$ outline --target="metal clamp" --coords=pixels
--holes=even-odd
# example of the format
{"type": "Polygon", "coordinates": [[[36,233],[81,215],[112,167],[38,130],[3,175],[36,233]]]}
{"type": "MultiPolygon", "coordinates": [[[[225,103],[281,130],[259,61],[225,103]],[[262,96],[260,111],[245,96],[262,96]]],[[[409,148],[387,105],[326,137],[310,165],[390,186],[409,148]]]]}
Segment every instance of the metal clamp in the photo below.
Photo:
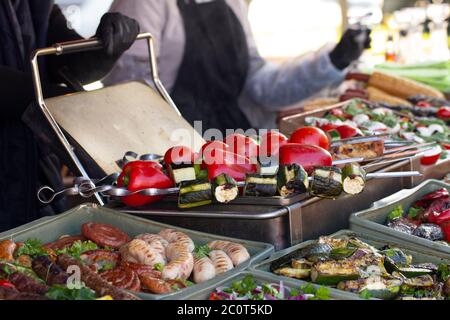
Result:
{"type": "MultiPolygon", "coordinates": [[[[102,43],[96,38],[68,42],[56,44],[52,47],[45,48],[37,50],[32,54],[31,63],[33,80],[37,103],[41,109],[44,115],[72,160],[79,171],[83,178],[90,179],[88,174],[80,161],[62,130],[46,105],[44,98],[42,87],[38,58],[43,56],[68,54],[89,51],[98,50],[103,48],[102,43]]],[[[153,81],[159,93],[170,106],[181,116],[181,114],[160,80],[155,47],[153,36],[149,33],[142,33],[137,36],[137,40],[147,40],[149,55],[149,61],[151,68],[153,81]]],[[[95,196],[100,205],[104,205],[103,200],[97,192],[95,196]]]]}

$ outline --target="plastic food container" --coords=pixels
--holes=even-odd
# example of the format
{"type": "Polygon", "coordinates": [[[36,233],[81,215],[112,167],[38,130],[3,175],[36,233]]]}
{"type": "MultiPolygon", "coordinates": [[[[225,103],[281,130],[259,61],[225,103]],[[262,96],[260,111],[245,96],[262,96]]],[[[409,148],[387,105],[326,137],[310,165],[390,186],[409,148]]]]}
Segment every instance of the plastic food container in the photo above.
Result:
{"type": "Polygon", "coordinates": [[[159,223],[106,209],[94,204],[85,204],[71,210],[61,215],[50,217],[46,217],[12,230],[0,234],[0,239],[11,239],[14,241],[24,241],[31,238],[40,240],[45,243],[54,241],[63,235],[75,235],[80,234],[82,223],[91,222],[109,224],[119,228],[128,234],[132,237],[142,233],[158,233],[161,229],[168,228],[174,228],[187,234],[193,240],[196,245],[203,245],[214,240],[226,240],[239,243],[245,246],[251,255],[250,259],[244,263],[224,274],[202,284],[195,285],[171,294],[159,295],[140,293],[135,293],[140,297],[147,300],[168,299],[179,299],[180,296],[194,293],[201,289],[208,288],[239,273],[248,268],[251,263],[255,263],[269,257],[273,251],[273,246],[269,244],[247,241],[230,238],[194,231],[188,230],[159,223]]]}
{"type": "MultiPolygon", "coordinates": [[[[256,281],[256,282],[260,284],[265,283],[279,283],[281,279],[277,276],[269,273],[263,272],[254,271],[250,272],[244,272],[237,274],[230,278],[222,281],[213,286],[207,287],[209,288],[204,288],[196,292],[182,297],[183,300],[208,300],[211,293],[215,292],[215,289],[219,287],[229,287],[233,282],[238,281],[244,279],[248,275],[252,275],[256,281]]],[[[300,287],[308,284],[307,282],[299,281],[291,281],[291,279],[283,279],[283,284],[288,287],[292,289],[297,289],[300,287]],[[299,283],[303,283],[300,286],[299,283]]],[[[350,298],[346,294],[339,290],[330,291],[330,300],[346,300],[350,298]]],[[[356,296],[351,299],[362,299],[356,296]]],[[[315,288],[319,288],[321,286],[313,285],[315,288]]],[[[305,303],[309,303],[306,300],[305,303]]]]}
{"type": "MultiPolygon", "coordinates": [[[[336,238],[341,238],[345,236],[354,236],[363,241],[377,248],[379,248],[388,245],[402,249],[407,254],[412,256],[414,264],[427,263],[425,262],[438,264],[445,263],[450,263],[450,259],[448,255],[444,253],[430,252],[425,248],[416,246],[412,244],[408,246],[399,244],[393,241],[380,239],[365,233],[359,233],[349,230],[342,230],[330,236],[336,238]]],[[[249,270],[252,272],[263,272],[278,278],[278,281],[282,280],[285,281],[290,280],[293,285],[297,284],[299,286],[303,285],[305,281],[295,279],[276,275],[270,272],[270,266],[272,262],[279,259],[292,252],[305,247],[315,242],[317,240],[311,240],[285,250],[277,252],[270,257],[269,259],[259,263],[252,264],[249,270]]],[[[351,300],[360,299],[359,295],[353,293],[347,292],[333,288],[329,289],[334,294],[338,293],[346,299],[351,300]]]]}
{"type": "Polygon", "coordinates": [[[385,222],[388,215],[395,207],[402,205],[404,209],[408,208],[416,201],[425,195],[434,191],[444,188],[450,189],[450,185],[440,181],[434,180],[429,180],[412,189],[406,189],[398,192],[386,198],[374,203],[371,208],[353,214],[350,219],[350,229],[361,233],[373,235],[377,237],[393,241],[400,244],[411,245],[422,248],[430,252],[438,252],[446,254],[450,259],[450,246],[400,232],[386,226],[385,222]]]}

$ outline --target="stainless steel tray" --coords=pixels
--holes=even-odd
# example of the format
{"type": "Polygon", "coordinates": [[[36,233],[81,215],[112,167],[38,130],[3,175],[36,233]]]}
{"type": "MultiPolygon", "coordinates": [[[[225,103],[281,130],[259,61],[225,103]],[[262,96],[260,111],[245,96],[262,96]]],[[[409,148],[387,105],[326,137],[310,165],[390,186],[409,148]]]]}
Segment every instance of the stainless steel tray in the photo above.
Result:
{"type": "MultiPolygon", "coordinates": [[[[436,252],[430,252],[425,248],[416,246],[413,244],[405,245],[401,245],[394,241],[389,240],[369,235],[364,232],[356,232],[349,230],[342,230],[330,236],[336,238],[341,238],[345,236],[354,236],[371,245],[377,247],[382,247],[386,245],[391,245],[401,249],[407,254],[411,255],[413,259],[413,263],[426,263],[426,262],[438,264],[445,263],[450,263],[449,256],[445,254],[436,252]]],[[[270,264],[274,261],[292,252],[305,247],[313,243],[316,240],[310,240],[282,251],[277,252],[268,259],[262,262],[251,265],[249,270],[252,272],[256,271],[268,273],[274,276],[274,274],[270,272],[270,264]]],[[[339,291],[350,299],[355,299],[360,297],[356,294],[345,292],[337,289],[329,288],[333,291],[339,291]]],[[[302,285],[303,281],[285,277],[283,276],[276,276],[281,280],[291,280],[293,284],[298,283],[298,285],[302,285]]]]}
{"type": "MultiPolygon", "coordinates": [[[[199,290],[196,292],[189,295],[185,295],[181,298],[184,300],[208,300],[210,294],[214,292],[216,288],[224,286],[229,287],[233,282],[241,280],[248,275],[252,275],[255,279],[257,283],[279,283],[281,279],[277,276],[266,272],[253,271],[251,272],[244,272],[237,274],[230,278],[222,281],[213,286],[199,290]]],[[[330,299],[335,300],[362,300],[358,297],[350,297],[345,293],[341,291],[337,290],[330,290],[330,299]]],[[[308,285],[308,282],[298,281],[292,281],[292,279],[283,279],[283,285],[291,288],[292,289],[297,289],[304,285],[308,285]],[[299,283],[303,283],[300,286],[299,283]]],[[[315,288],[319,288],[321,286],[313,285],[315,288]]]]}
{"type": "Polygon", "coordinates": [[[415,201],[420,199],[424,195],[442,188],[446,188],[450,191],[450,185],[436,180],[429,180],[412,189],[406,189],[398,192],[373,204],[371,208],[353,214],[350,219],[350,228],[358,232],[374,235],[374,236],[406,245],[411,244],[421,247],[431,252],[439,252],[445,254],[450,258],[450,245],[448,246],[394,230],[384,225],[388,215],[396,206],[401,205],[405,209],[409,208],[415,201]]]}
{"type": "MultiPolygon", "coordinates": [[[[35,238],[40,240],[45,243],[54,241],[62,235],[75,235],[80,234],[81,225],[86,222],[93,222],[110,224],[119,228],[131,236],[135,236],[141,233],[156,233],[165,228],[174,228],[171,226],[143,219],[100,207],[94,204],[85,204],[60,215],[51,217],[47,217],[6,232],[0,234],[0,239],[11,239],[15,241],[24,241],[31,238],[35,238]]],[[[202,284],[197,284],[172,294],[160,295],[137,293],[141,298],[150,300],[161,299],[178,299],[181,295],[195,292],[203,288],[215,285],[215,283],[222,281],[244,270],[251,264],[269,257],[273,250],[273,246],[269,244],[260,243],[213,235],[185,229],[177,228],[191,237],[195,244],[199,245],[203,245],[211,241],[220,239],[227,240],[243,244],[250,253],[251,258],[246,262],[226,273],[202,284]]]]}

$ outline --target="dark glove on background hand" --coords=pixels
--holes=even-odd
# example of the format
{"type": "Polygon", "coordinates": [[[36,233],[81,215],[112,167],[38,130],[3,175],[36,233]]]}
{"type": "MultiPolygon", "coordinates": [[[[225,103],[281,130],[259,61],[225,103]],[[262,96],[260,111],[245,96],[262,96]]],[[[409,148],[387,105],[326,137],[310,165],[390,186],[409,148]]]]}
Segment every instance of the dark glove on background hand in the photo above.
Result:
{"type": "Polygon", "coordinates": [[[351,63],[359,58],[362,54],[364,50],[370,48],[371,40],[370,34],[371,30],[367,28],[362,28],[358,29],[348,29],[344,34],[341,40],[330,54],[330,59],[334,66],[340,70],[347,68],[351,63]]]}
{"type": "Polygon", "coordinates": [[[119,13],[106,13],[101,19],[100,24],[97,30],[96,35],[104,45],[106,55],[110,57],[118,57],[131,47],[140,31],[139,23],[135,20],[119,13]]]}

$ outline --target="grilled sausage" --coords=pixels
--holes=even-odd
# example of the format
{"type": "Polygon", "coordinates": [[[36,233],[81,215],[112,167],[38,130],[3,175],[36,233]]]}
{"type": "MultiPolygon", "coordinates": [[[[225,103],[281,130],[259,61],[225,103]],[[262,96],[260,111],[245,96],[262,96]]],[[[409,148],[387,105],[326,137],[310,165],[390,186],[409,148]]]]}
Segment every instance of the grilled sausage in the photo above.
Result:
{"type": "Polygon", "coordinates": [[[103,296],[107,295],[111,296],[115,300],[141,300],[134,295],[117,288],[110,284],[99,276],[98,274],[91,270],[81,262],[67,255],[59,255],[57,259],[58,264],[66,270],[71,266],[76,266],[80,269],[81,273],[81,279],[85,284],[87,286],[95,291],[99,296],[103,296]]]}
{"type": "Polygon", "coordinates": [[[139,276],[143,275],[147,275],[156,278],[161,278],[161,272],[157,270],[156,270],[151,266],[140,264],[123,261],[122,260],[121,266],[122,268],[129,269],[133,271],[139,276]]]}
{"type": "Polygon", "coordinates": [[[169,243],[169,242],[161,236],[156,234],[152,234],[144,233],[146,234],[141,234],[135,237],[135,239],[139,239],[144,241],[148,243],[149,244],[154,241],[156,240],[158,241],[166,248],[169,243]]]}
{"type": "Polygon", "coordinates": [[[144,289],[149,292],[155,294],[165,294],[173,292],[173,290],[170,284],[166,281],[161,279],[162,278],[152,277],[151,275],[145,274],[139,277],[139,278],[144,289]]]}
{"type": "Polygon", "coordinates": [[[88,239],[92,241],[98,245],[104,247],[119,248],[130,241],[128,235],[119,229],[107,224],[101,224],[90,222],[82,225],[82,235],[88,239]]]}
{"type": "Polygon", "coordinates": [[[22,293],[14,289],[0,287],[0,300],[48,300],[48,298],[47,297],[35,294],[27,293],[22,293]]]}
{"type": "Polygon", "coordinates": [[[214,278],[216,275],[215,267],[213,263],[210,258],[206,257],[204,257],[199,259],[195,258],[194,261],[193,275],[193,279],[195,283],[201,283],[209,280],[214,278]]]}
{"type": "Polygon", "coordinates": [[[195,248],[195,244],[189,236],[182,232],[177,231],[173,229],[164,229],[159,232],[159,235],[163,237],[164,239],[170,243],[178,243],[183,245],[187,247],[188,251],[192,253],[195,248]]]}
{"type": "Polygon", "coordinates": [[[110,270],[100,273],[100,275],[103,279],[107,281],[116,287],[121,289],[133,291],[140,291],[141,283],[138,276],[135,272],[130,269],[120,268],[115,268],[117,269],[110,270]]]}
{"type": "Polygon", "coordinates": [[[166,253],[169,263],[165,267],[162,272],[162,279],[187,279],[192,272],[194,263],[193,255],[189,250],[183,243],[179,242],[173,242],[175,243],[170,243],[166,249],[166,253]]]}
{"type": "Polygon", "coordinates": [[[120,253],[108,250],[98,249],[96,250],[92,250],[84,252],[80,257],[83,262],[90,267],[95,271],[101,270],[105,265],[110,265],[114,267],[117,265],[120,259],[120,253]]]}
{"type": "Polygon", "coordinates": [[[48,292],[49,288],[47,285],[38,282],[31,277],[21,272],[15,272],[9,276],[8,279],[17,289],[19,291],[23,293],[29,293],[34,294],[43,295],[48,292]]]}
{"type": "Polygon", "coordinates": [[[81,235],[76,235],[78,236],[64,236],[53,242],[45,244],[44,247],[54,250],[61,250],[71,246],[77,241],[85,241],[86,239],[85,237],[81,235]]]}
{"type": "Polygon", "coordinates": [[[236,266],[248,260],[250,256],[247,250],[243,245],[227,241],[214,241],[210,243],[209,242],[208,247],[213,250],[221,250],[225,252],[230,258],[234,266],[236,266]]]}
{"type": "Polygon", "coordinates": [[[45,256],[41,256],[36,258],[32,262],[32,268],[37,275],[46,282],[49,286],[58,285],[66,285],[68,280],[69,276],[61,267],[51,261],[49,257],[45,256]]]}
{"type": "Polygon", "coordinates": [[[120,248],[120,253],[122,257],[122,260],[129,262],[136,263],[153,266],[156,264],[160,264],[165,265],[165,257],[163,256],[144,241],[143,240],[135,239],[120,248]]]}
{"type": "Polygon", "coordinates": [[[0,241],[0,260],[8,261],[9,262],[14,261],[14,252],[16,248],[16,243],[10,240],[4,240],[0,241]]]}
{"type": "Polygon", "coordinates": [[[216,275],[220,275],[232,269],[233,269],[233,264],[231,260],[227,254],[224,251],[220,250],[214,250],[209,253],[209,256],[213,263],[215,268],[216,275]]]}

